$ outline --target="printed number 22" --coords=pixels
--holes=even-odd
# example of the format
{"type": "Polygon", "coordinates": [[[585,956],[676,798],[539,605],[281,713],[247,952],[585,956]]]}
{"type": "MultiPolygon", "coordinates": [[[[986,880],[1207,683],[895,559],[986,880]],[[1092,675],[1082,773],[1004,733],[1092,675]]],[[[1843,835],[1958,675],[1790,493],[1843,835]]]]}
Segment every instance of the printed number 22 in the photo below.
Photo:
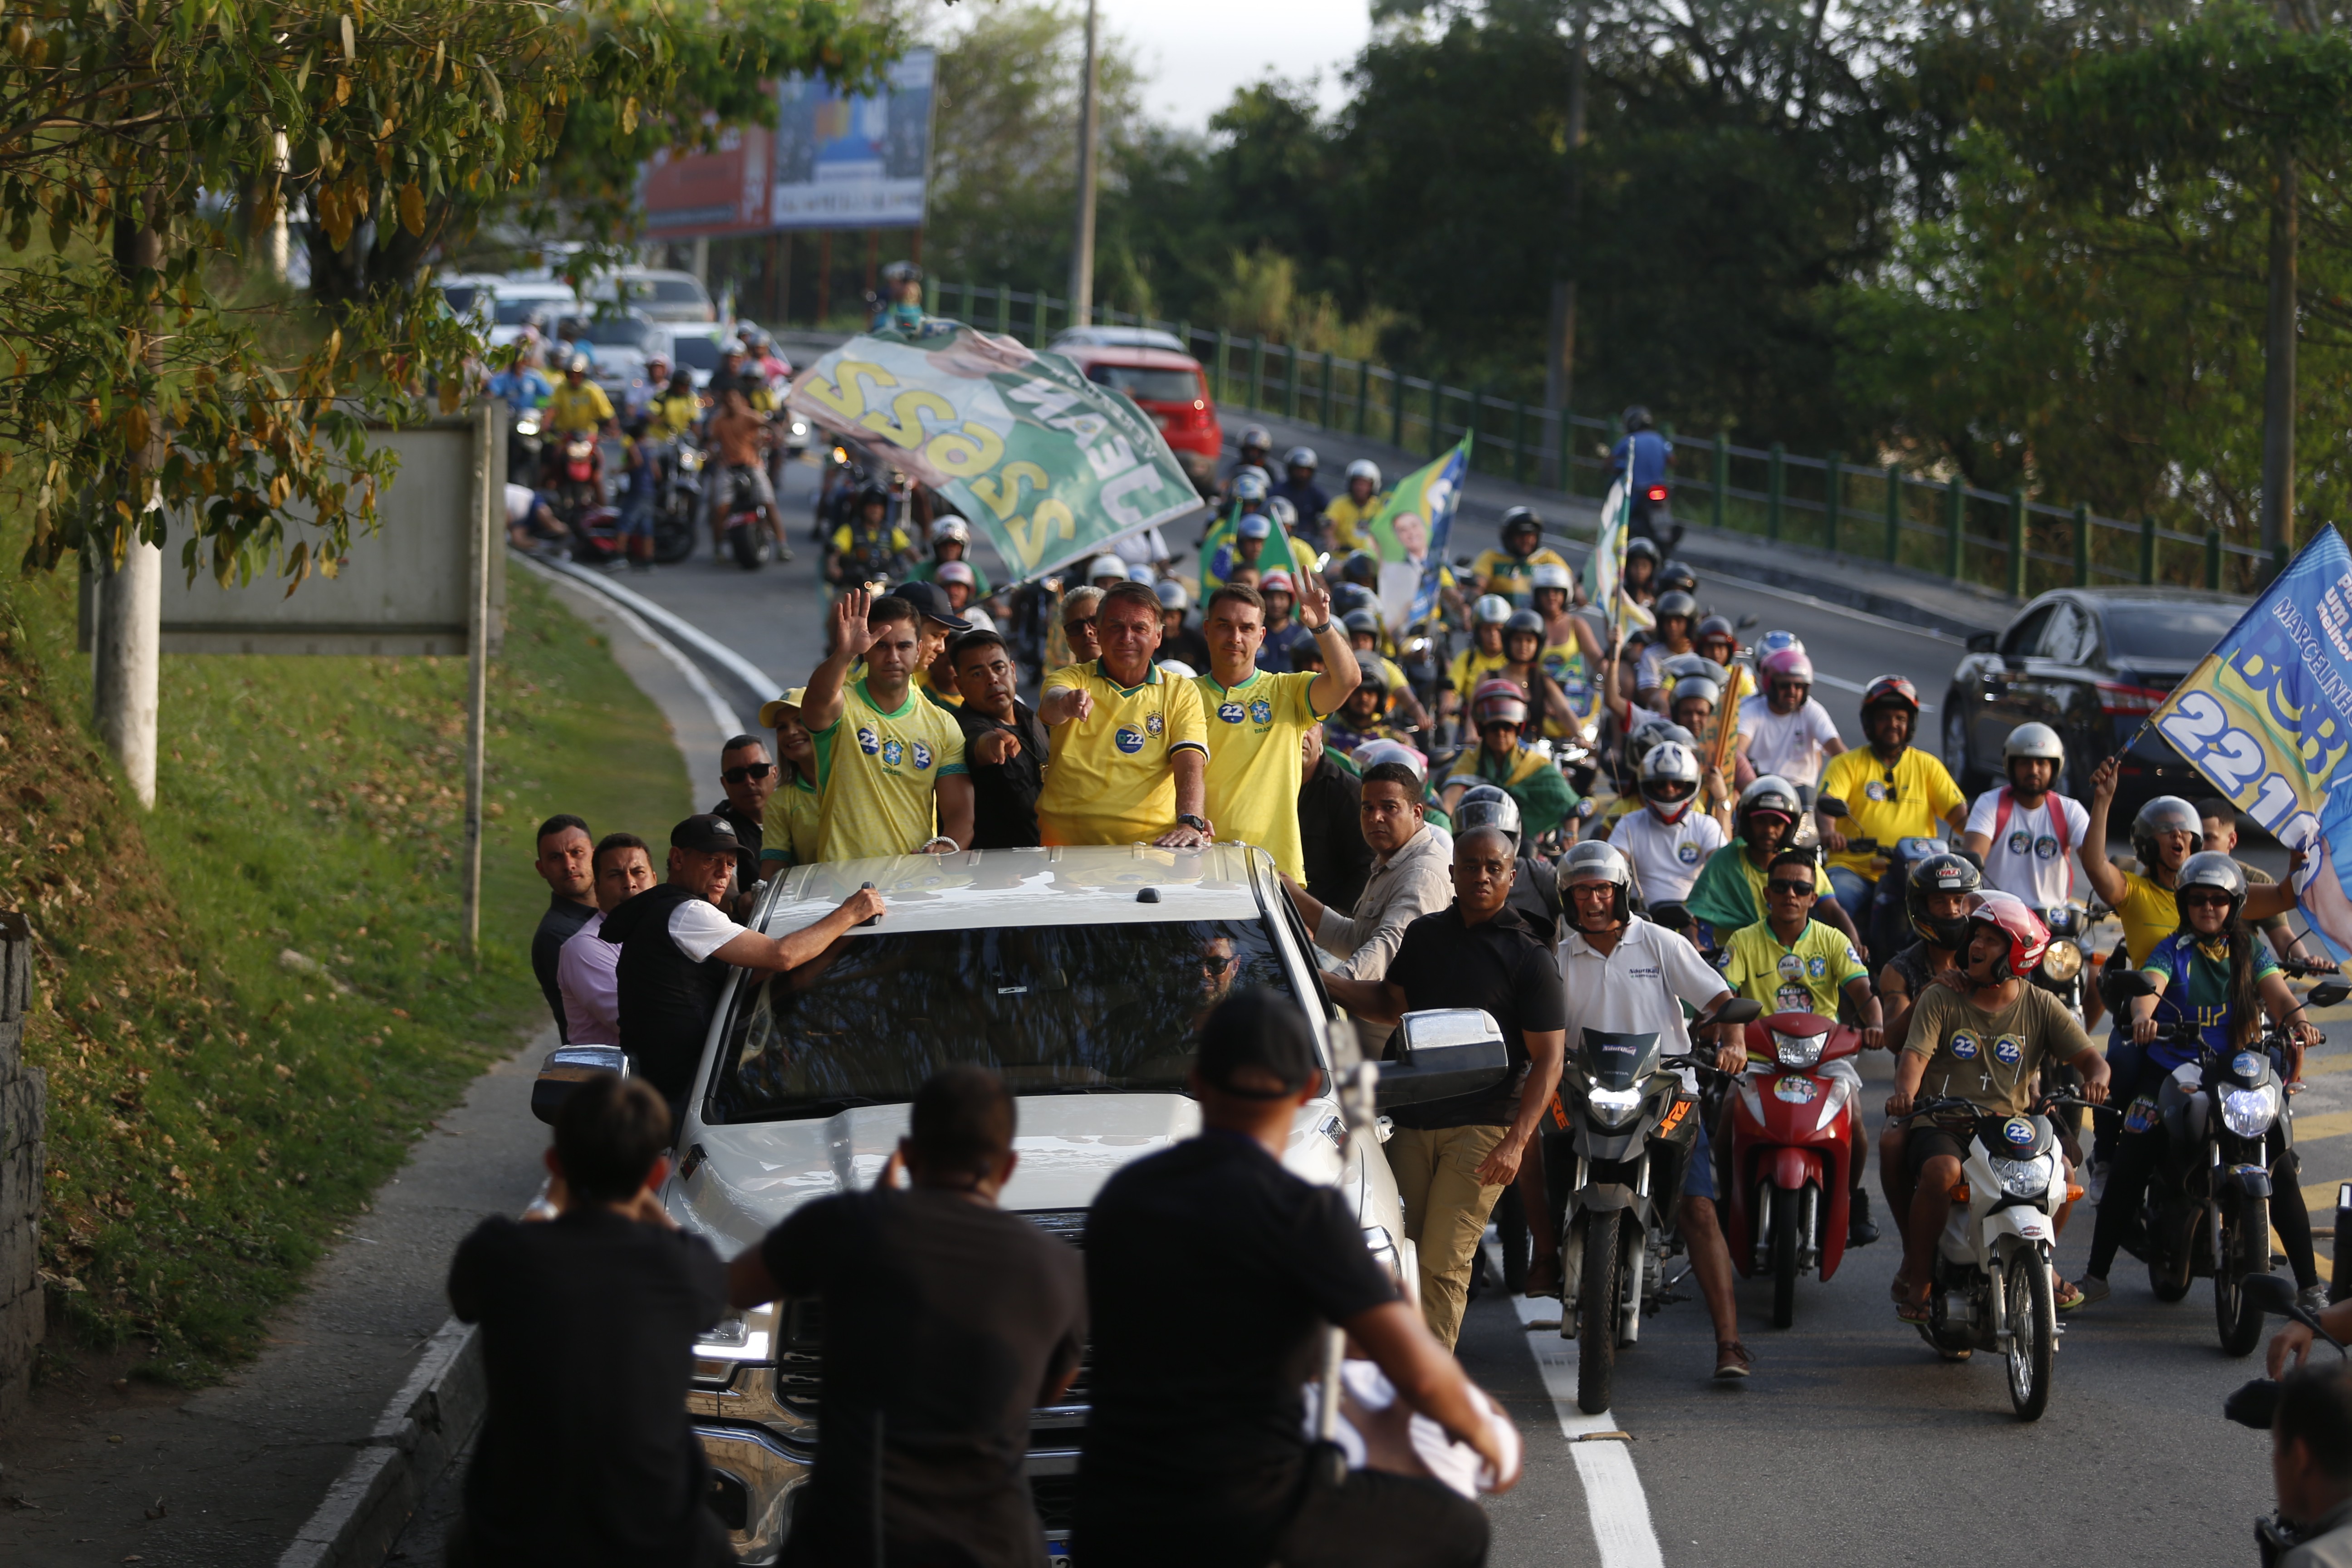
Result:
{"type": "Polygon", "coordinates": [[[2158,726],[2159,731],[2180,750],[2185,758],[2215,778],[2233,797],[2242,797],[2267,768],[2267,758],[2258,740],[2229,723],[2225,709],[2207,692],[2194,692],[2185,696],[2176,710],[2158,726]]]}

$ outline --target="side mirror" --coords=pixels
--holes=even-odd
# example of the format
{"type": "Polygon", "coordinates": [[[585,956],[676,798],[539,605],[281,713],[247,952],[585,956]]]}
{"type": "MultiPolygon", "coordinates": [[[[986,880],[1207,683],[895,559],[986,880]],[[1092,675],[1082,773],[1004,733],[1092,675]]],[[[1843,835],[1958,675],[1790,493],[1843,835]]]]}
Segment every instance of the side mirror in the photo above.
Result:
{"type": "Polygon", "coordinates": [[[1762,1005],[1751,998],[1735,997],[1711,1015],[1694,1020],[1694,1024],[1701,1027],[1712,1025],[1745,1025],[1764,1016],[1762,1005]]]}
{"type": "Polygon", "coordinates": [[[2248,1273],[2241,1279],[2241,1289],[2246,1301],[2266,1314],[2299,1319],[2309,1316],[2299,1310],[2294,1290],[2287,1280],[2273,1273],[2248,1273]]]}
{"type": "Polygon", "coordinates": [[[1391,1041],[1391,1056],[1381,1064],[1376,1100],[1381,1107],[1416,1105],[1465,1098],[1491,1090],[1502,1082],[1508,1069],[1507,1051],[1497,1023],[1481,1008],[1428,1010],[1406,1014],[1391,1041]]]}
{"type": "Polygon", "coordinates": [[[2266,1431],[2272,1428],[2282,1387],[2276,1381],[2259,1379],[2245,1384],[2230,1394],[2225,1401],[2223,1413],[2226,1420],[2256,1430],[2266,1431]]]}
{"type": "Polygon", "coordinates": [[[1846,818],[1850,814],[1846,804],[1839,797],[1822,795],[1817,798],[1815,808],[1820,814],[1834,820],[1846,818]]]}
{"type": "Polygon", "coordinates": [[[626,1078],[631,1076],[629,1059],[622,1048],[613,1046],[583,1045],[562,1047],[548,1055],[533,1085],[530,1108],[535,1119],[552,1125],[564,1101],[581,1083],[602,1072],[626,1078]]]}
{"type": "Polygon", "coordinates": [[[2134,997],[2154,994],[2154,984],[2140,972],[2126,965],[2120,967],[2109,963],[2102,971],[2098,984],[2100,998],[2110,1012],[2121,1016],[2126,1003],[2134,997]]]}
{"type": "Polygon", "coordinates": [[[1994,651],[1997,646],[1997,634],[1990,632],[1977,632],[1969,635],[1966,640],[1966,650],[1972,653],[1987,653],[1994,651]]]}
{"type": "Polygon", "coordinates": [[[2341,981],[2328,981],[2315,986],[2306,995],[2305,1000],[2307,1006],[2324,1008],[2338,1005],[2352,995],[2352,985],[2341,981]]]}

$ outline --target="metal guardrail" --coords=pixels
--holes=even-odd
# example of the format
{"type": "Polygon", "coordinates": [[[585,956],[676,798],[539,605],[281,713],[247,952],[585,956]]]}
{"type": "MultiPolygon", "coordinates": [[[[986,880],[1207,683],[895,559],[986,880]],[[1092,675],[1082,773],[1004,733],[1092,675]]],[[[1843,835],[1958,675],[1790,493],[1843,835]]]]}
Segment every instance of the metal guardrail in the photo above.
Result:
{"type": "MultiPolygon", "coordinates": [[[[2200,535],[2162,528],[2152,517],[2134,522],[2028,499],[2021,491],[1998,492],[1904,472],[1900,464],[1878,465],[1737,445],[1723,434],[1707,442],[1675,442],[1670,466],[1678,499],[1702,495],[1710,525],[1986,586],[2022,599],[2061,585],[2166,584],[2251,594],[2284,567],[2288,554],[2228,542],[2217,529],[2200,535]]],[[[1205,367],[1217,403],[1433,457],[1474,435],[1473,470],[1566,495],[1597,499],[1606,490],[1607,454],[1622,434],[1620,423],[1444,384],[1392,367],[1096,306],[1089,324],[1145,326],[1173,333],[1205,367]]],[[[929,309],[1037,346],[1072,325],[1067,301],[1042,291],[932,280],[929,309]]]]}

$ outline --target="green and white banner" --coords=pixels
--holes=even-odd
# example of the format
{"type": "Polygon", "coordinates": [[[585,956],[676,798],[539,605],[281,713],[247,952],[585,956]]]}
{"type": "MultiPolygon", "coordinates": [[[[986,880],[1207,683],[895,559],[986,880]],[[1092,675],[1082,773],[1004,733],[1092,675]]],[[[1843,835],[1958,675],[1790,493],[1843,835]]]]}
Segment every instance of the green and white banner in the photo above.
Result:
{"type": "Polygon", "coordinates": [[[1099,552],[1108,541],[1196,510],[1203,504],[1153,422],[1126,396],[1088,381],[1069,360],[944,319],[926,318],[911,331],[863,333],[819,359],[794,377],[786,405],[940,493],[991,538],[1016,580],[1032,578],[1099,552]]]}

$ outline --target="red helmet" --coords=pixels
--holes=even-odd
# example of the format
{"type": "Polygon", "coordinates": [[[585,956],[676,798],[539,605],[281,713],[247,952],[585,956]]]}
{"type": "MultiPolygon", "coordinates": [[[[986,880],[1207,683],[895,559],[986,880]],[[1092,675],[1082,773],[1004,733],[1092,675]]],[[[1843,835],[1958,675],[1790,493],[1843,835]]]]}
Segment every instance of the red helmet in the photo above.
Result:
{"type": "Polygon", "coordinates": [[[1528,705],[1526,693],[1517,683],[1505,677],[1491,676],[1480,681],[1474,690],[1470,706],[1475,726],[1482,731],[1491,723],[1507,721],[1514,725],[1522,725],[1527,718],[1528,705]]]}
{"type": "Polygon", "coordinates": [[[1908,709],[1916,721],[1921,708],[1916,685],[1902,677],[1889,674],[1874,679],[1864,689],[1859,710],[1865,718],[1874,708],[1885,705],[1900,705],[1908,709]]]}
{"type": "Polygon", "coordinates": [[[2007,966],[2011,975],[2021,979],[2030,976],[2042,957],[2050,941],[2047,928],[2031,907],[2011,894],[1996,891],[1980,891],[1969,896],[1966,916],[1972,938],[1977,924],[1993,925],[2006,936],[2009,947],[2007,966]]]}

